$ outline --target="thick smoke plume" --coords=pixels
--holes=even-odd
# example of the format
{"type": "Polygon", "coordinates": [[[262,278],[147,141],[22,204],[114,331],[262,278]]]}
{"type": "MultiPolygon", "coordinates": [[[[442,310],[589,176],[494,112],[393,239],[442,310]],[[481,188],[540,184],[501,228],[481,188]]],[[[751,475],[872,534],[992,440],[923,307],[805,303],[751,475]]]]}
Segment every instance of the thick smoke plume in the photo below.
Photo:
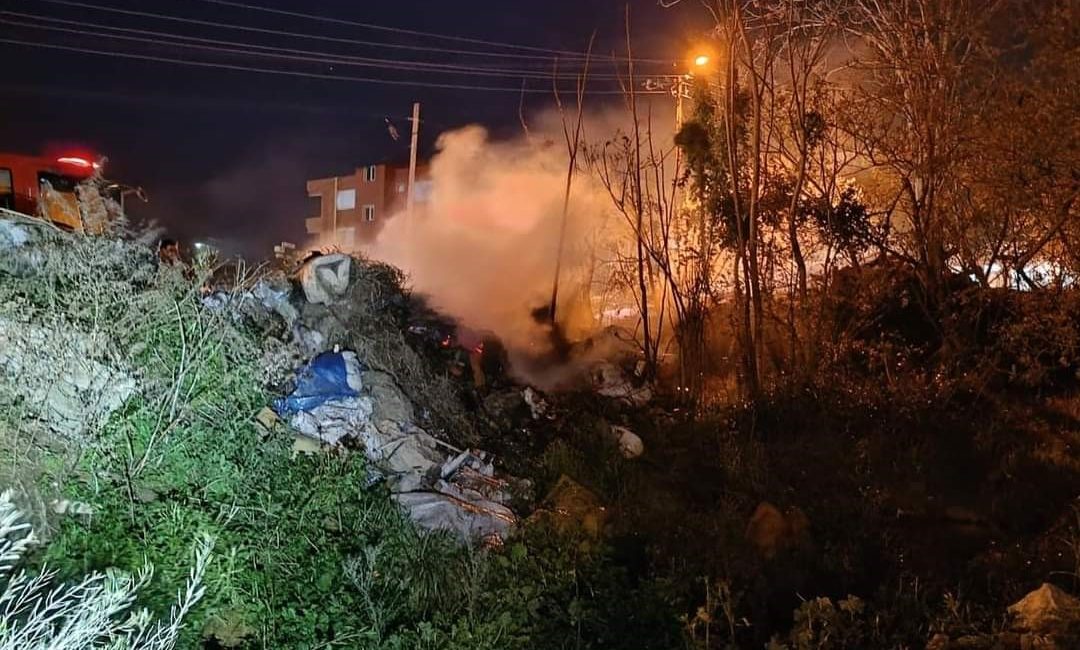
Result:
{"type": "MultiPolygon", "coordinates": [[[[553,352],[553,331],[540,312],[550,303],[559,245],[568,161],[567,149],[561,140],[548,140],[541,144],[525,139],[494,143],[483,127],[472,126],[443,134],[431,164],[431,192],[411,226],[403,213],[391,219],[367,254],[405,269],[414,290],[428,297],[434,307],[453,316],[469,329],[494,332],[507,346],[520,371],[526,357],[538,358],[553,352]]],[[[566,231],[558,318],[567,335],[579,339],[589,333],[592,323],[586,285],[591,252],[610,209],[609,197],[585,173],[575,177],[566,231]]]]}

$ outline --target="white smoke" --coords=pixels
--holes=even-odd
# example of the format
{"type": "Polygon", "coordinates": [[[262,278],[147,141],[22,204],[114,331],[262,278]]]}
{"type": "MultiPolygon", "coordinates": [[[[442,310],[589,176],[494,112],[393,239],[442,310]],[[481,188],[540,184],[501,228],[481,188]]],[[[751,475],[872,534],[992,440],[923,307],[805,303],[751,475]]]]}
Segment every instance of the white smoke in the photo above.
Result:
{"type": "MultiPolygon", "coordinates": [[[[535,383],[549,385],[564,376],[555,370],[540,377],[535,367],[527,371],[528,361],[553,352],[552,328],[534,313],[550,305],[559,247],[569,156],[558,114],[546,114],[539,119],[530,136],[495,142],[482,126],[470,126],[441,135],[430,168],[431,191],[427,201],[417,208],[412,225],[404,213],[391,217],[372,246],[363,251],[367,256],[396,265],[407,273],[412,289],[426,297],[434,308],[451,316],[470,329],[493,332],[507,347],[516,370],[535,383]]],[[[594,176],[581,170],[574,175],[566,227],[557,313],[560,331],[575,342],[596,332],[596,291],[604,284],[603,253],[628,235],[620,216],[615,216],[610,195],[594,176]]],[[[611,137],[619,131],[619,113],[593,113],[586,121],[586,138],[611,137]]]]}

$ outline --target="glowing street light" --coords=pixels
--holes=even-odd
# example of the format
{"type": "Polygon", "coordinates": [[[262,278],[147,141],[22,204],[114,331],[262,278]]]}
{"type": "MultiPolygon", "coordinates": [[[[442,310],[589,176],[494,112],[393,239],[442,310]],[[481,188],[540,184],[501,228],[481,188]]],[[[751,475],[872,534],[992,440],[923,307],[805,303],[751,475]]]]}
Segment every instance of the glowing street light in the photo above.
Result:
{"type": "Polygon", "coordinates": [[[711,59],[708,55],[701,54],[694,58],[694,65],[699,68],[707,66],[710,63],[711,59]]]}

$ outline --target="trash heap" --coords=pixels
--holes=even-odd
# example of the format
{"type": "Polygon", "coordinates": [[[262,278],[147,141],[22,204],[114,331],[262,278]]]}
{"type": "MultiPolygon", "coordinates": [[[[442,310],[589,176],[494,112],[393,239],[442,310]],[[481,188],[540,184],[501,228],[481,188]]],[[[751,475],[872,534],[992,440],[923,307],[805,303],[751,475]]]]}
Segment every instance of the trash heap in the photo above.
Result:
{"type": "MultiPolygon", "coordinates": [[[[396,500],[422,529],[450,531],[463,541],[501,540],[518,521],[509,505],[516,489],[524,483],[498,476],[487,453],[457,447],[428,433],[421,425],[417,406],[407,395],[394,371],[350,348],[350,325],[356,321],[356,302],[350,288],[367,269],[347,255],[322,255],[309,260],[300,270],[294,283],[283,277],[263,279],[242,296],[239,304],[227,304],[222,293],[210,293],[204,302],[211,309],[231,308],[265,330],[277,330],[281,339],[267,363],[276,375],[299,359],[308,358],[289,383],[286,394],[273,402],[273,411],[298,436],[294,448],[300,453],[361,450],[372,465],[372,482],[384,481],[396,500]]],[[[381,346],[368,344],[369,352],[381,346]]]]}

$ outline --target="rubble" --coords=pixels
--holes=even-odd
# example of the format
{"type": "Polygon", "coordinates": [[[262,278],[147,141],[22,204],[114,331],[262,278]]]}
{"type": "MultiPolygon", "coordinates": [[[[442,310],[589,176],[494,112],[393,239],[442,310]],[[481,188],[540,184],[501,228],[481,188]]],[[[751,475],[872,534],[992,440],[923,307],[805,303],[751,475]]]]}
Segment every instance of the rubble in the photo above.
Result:
{"type": "Polygon", "coordinates": [[[531,387],[526,387],[522,394],[524,401],[529,406],[533,420],[546,419],[554,419],[554,415],[551,411],[551,407],[540,393],[531,387]]]}
{"type": "Polygon", "coordinates": [[[133,378],[107,358],[98,341],[65,323],[47,327],[0,317],[0,374],[9,380],[5,382],[29,407],[34,415],[45,423],[54,433],[71,438],[84,438],[88,432],[100,426],[135,393],[136,384],[133,378]]]}
{"type": "MultiPolygon", "coordinates": [[[[274,403],[274,408],[298,434],[293,453],[317,453],[328,448],[362,448],[376,475],[385,481],[396,500],[419,526],[429,530],[450,530],[463,541],[492,536],[504,537],[517,520],[508,506],[511,496],[510,482],[496,476],[494,467],[483,452],[461,451],[435,438],[417,424],[417,409],[391,373],[368,368],[354,351],[337,351],[336,345],[347,339],[346,325],[352,306],[339,299],[350,294],[349,277],[351,258],[333,255],[311,259],[299,275],[306,301],[298,307],[292,303],[290,288],[279,285],[258,285],[251,291],[262,311],[251,316],[259,320],[274,315],[290,327],[294,343],[275,348],[280,356],[290,349],[314,357],[298,372],[292,392],[274,403]],[[324,351],[333,344],[334,352],[324,351]]],[[[521,393],[515,389],[513,408],[525,406],[521,393]]]]}
{"type": "Polygon", "coordinates": [[[641,407],[649,403],[654,396],[652,387],[647,383],[636,385],[618,365],[610,362],[601,362],[594,366],[591,374],[594,391],[601,396],[612,398],[634,407],[641,407]]]}

